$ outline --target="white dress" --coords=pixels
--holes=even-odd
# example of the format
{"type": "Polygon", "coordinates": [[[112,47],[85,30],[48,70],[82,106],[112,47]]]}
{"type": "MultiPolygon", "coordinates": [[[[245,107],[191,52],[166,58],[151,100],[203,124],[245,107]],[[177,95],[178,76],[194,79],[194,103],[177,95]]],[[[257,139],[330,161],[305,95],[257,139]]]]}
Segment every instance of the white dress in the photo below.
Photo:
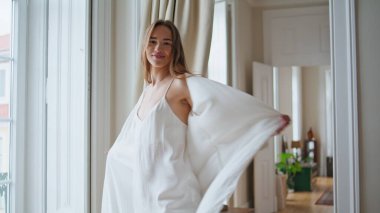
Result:
{"type": "Polygon", "coordinates": [[[281,114],[260,102],[250,95],[210,80],[194,76],[186,78],[193,104],[187,126],[172,111],[164,95],[142,121],[138,116],[137,112],[144,96],[144,92],[128,117],[116,141],[108,153],[102,201],[102,213],[208,213],[219,212],[224,202],[234,191],[240,176],[249,163],[256,152],[281,125],[281,114]]]}

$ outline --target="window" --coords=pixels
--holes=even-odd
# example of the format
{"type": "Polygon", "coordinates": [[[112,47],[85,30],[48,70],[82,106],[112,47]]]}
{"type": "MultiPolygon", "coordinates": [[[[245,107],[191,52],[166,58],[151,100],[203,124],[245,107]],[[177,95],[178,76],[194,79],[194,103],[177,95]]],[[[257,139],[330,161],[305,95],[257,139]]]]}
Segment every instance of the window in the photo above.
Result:
{"type": "Polygon", "coordinates": [[[227,33],[227,8],[228,6],[226,1],[215,1],[213,25],[212,36],[210,51],[210,54],[208,66],[208,78],[219,82],[227,85],[228,77],[228,59],[227,50],[228,46],[227,33]]]}
{"type": "Polygon", "coordinates": [[[6,70],[0,70],[0,98],[4,98],[5,97],[6,81],[6,70]]]}
{"type": "Polygon", "coordinates": [[[12,128],[11,104],[12,72],[13,74],[12,65],[12,45],[11,41],[12,35],[12,14],[13,6],[11,0],[0,0],[0,213],[9,213],[10,209],[9,205],[10,201],[10,193],[9,186],[12,182],[10,178],[10,150],[9,148],[12,142],[12,138],[10,133],[12,128]]]}

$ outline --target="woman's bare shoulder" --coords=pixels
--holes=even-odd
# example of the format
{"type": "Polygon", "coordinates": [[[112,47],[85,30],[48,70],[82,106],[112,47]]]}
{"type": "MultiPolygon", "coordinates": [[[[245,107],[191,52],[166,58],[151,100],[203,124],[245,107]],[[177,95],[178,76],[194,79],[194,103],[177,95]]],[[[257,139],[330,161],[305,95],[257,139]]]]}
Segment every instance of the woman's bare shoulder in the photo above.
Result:
{"type": "Polygon", "coordinates": [[[177,76],[177,78],[175,78],[172,84],[172,88],[171,89],[174,96],[179,99],[186,99],[191,105],[191,99],[189,90],[186,79],[188,77],[177,76]]]}
{"type": "Polygon", "coordinates": [[[181,94],[188,93],[188,89],[187,82],[185,77],[178,77],[174,79],[172,87],[173,87],[173,89],[177,95],[181,94]]]}

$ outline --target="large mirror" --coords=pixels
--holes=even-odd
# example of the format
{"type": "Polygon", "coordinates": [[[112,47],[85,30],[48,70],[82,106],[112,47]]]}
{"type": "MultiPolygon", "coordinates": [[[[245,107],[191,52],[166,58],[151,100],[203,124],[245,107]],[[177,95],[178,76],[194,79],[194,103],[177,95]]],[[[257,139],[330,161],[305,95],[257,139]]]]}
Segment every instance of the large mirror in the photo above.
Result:
{"type": "Polygon", "coordinates": [[[282,134],[278,136],[258,153],[250,166],[240,180],[238,188],[230,200],[229,205],[236,208],[254,209],[260,212],[312,212],[316,211],[333,212],[333,180],[332,176],[333,136],[332,80],[331,76],[329,36],[329,8],[328,1],[308,2],[280,1],[256,1],[252,0],[234,1],[215,0],[213,33],[208,70],[208,77],[215,80],[232,86],[254,95],[271,105],[279,111],[292,117],[292,123],[282,134]],[[291,157],[286,162],[296,161],[299,170],[294,174],[276,167],[286,155],[291,157]],[[264,169],[269,165],[271,169],[264,169]]]}
{"type": "MultiPolygon", "coordinates": [[[[215,0],[213,33],[208,70],[208,77],[256,96],[261,96],[265,101],[272,100],[273,107],[285,106],[285,112],[293,117],[292,126],[284,132],[283,136],[277,137],[260,151],[261,159],[256,157],[241,178],[238,187],[228,203],[230,207],[242,208],[243,212],[254,208],[260,212],[293,211],[282,207],[293,207],[292,203],[287,199],[299,194],[307,196],[305,208],[300,212],[309,212],[316,208],[324,212],[352,209],[358,205],[357,171],[355,161],[357,156],[356,141],[347,135],[355,130],[356,121],[348,113],[350,100],[344,100],[343,97],[355,98],[356,91],[346,89],[342,82],[351,88],[355,84],[349,81],[347,69],[351,49],[344,49],[340,43],[335,44],[333,54],[331,53],[330,41],[333,45],[339,38],[347,38],[351,35],[346,28],[351,20],[352,12],[342,9],[349,5],[349,1],[336,2],[332,5],[326,0],[311,1],[295,0],[276,1],[272,0],[215,0]],[[281,76],[287,72],[293,72],[293,67],[300,74],[297,81],[300,89],[297,95],[305,100],[305,84],[302,78],[309,78],[307,72],[324,80],[326,92],[323,99],[315,98],[307,104],[317,103],[326,110],[324,119],[315,113],[309,118],[308,111],[316,110],[315,105],[307,108],[294,103],[292,91],[284,96],[279,96],[280,90],[281,76]],[[286,190],[287,183],[276,172],[276,164],[281,158],[277,155],[283,151],[296,154],[302,159],[311,156],[317,165],[308,168],[301,165],[302,171],[310,172],[308,185],[311,191],[286,190]],[[313,188],[320,178],[315,178],[314,173],[318,176],[334,176],[334,192],[322,189],[313,195],[313,188]],[[331,94],[330,81],[341,84],[334,87],[334,106],[344,110],[343,114],[328,115],[328,98],[331,94]],[[327,197],[330,202],[333,193],[340,198],[334,200],[336,205],[320,205],[316,203],[319,198],[327,197]],[[345,159],[353,160],[347,162],[349,167],[334,167],[334,172],[340,175],[330,174],[328,167],[333,162],[342,165],[345,159]],[[333,129],[328,127],[328,117],[335,117],[333,129]],[[259,70],[266,70],[258,78],[255,73],[259,70]],[[261,178],[267,181],[262,184],[256,180],[261,178]],[[335,159],[329,158],[331,148],[335,159]],[[337,141],[327,139],[332,134],[337,141]],[[265,69],[254,69],[255,64],[265,69]],[[326,122],[325,130],[319,126],[326,122]],[[281,99],[287,99],[285,104],[281,104],[281,99]],[[336,30],[338,25],[344,30],[336,30]],[[349,175],[356,177],[348,180],[349,175]],[[338,16],[347,18],[338,20],[338,16]],[[292,114],[298,111],[298,117],[292,114]],[[311,127],[313,134],[308,134],[311,127]],[[352,191],[356,196],[349,196],[352,191]],[[330,146],[335,143],[338,148],[330,146]],[[264,172],[259,168],[267,168],[264,172]],[[342,128],[336,129],[337,124],[342,128]],[[329,76],[336,76],[329,80],[329,76]],[[270,88],[274,92],[267,92],[270,88]],[[293,125],[300,127],[293,129],[293,125]],[[330,62],[332,56],[336,57],[330,62]]],[[[109,119],[109,125],[99,126],[95,130],[104,130],[111,137],[111,141],[96,140],[96,154],[105,152],[116,136],[128,111],[132,105],[133,98],[125,99],[125,96],[134,97],[132,93],[135,83],[125,84],[125,79],[132,79],[138,57],[137,33],[131,35],[129,31],[138,32],[140,20],[138,3],[130,5],[123,1],[116,1],[112,9],[106,9],[105,18],[107,25],[103,27],[102,22],[96,24],[107,30],[111,25],[113,31],[104,30],[107,42],[116,45],[97,50],[99,67],[109,68],[105,73],[103,68],[93,72],[109,77],[103,89],[98,87],[100,92],[105,91],[110,87],[114,95],[110,98],[105,95],[105,100],[113,100],[106,105],[110,110],[104,113],[99,109],[99,113],[109,119]],[[129,56],[126,60],[125,55],[129,56]]],[[[92,163],[99,166],[92,171],[92,177],[96,177],[95,191],[102,192],[100,187],[103,173],[104,156],[99,154],[92,163]]],[[[98,206],[100,196],[92,196],[93,206],[98,206]]],[[[292,88],[293,83],[289,79],[284,81],[292,88]]],[[[101,15],[104,9],[99,9],[101,15]]],[[[321,87],[319,95],[323,94],[321,87]]],[[[325,177],[331,182],[331,177],[325,177]]],[[[100,100],[99,105],[105,103],[100,100]]],[[[101,79],[99,84],[103,85],[101,79]]]]}

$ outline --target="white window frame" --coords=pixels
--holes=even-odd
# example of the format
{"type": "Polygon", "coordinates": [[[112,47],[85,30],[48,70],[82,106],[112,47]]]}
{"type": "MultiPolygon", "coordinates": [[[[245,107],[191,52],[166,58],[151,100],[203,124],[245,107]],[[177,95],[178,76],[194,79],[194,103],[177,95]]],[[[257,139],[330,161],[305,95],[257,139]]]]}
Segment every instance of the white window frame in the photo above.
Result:
{"type": "MultiPolygon", "coordinates": [[[[0,102],[8,102],[11,107],[14,105],[12,97],[13,97],[12,91],[13,89],[13,82],[12,74],[13,76],[12,64],[14,63],[13,50],[13,43],[11,43],[10,46],[9,52],[2,56],[0,60],[5,63],[10,63],[4,66],[12,68],[7,73],[7,68],[3,69],[3,68],[0,69],[0,73],[4,74],[4,81],[0,83],[4,94],[0,94],[0,102]]],[[[1,118],[2,124],[8,125],[9,129],[9,135],[8,140],[9,138],[8,144],[9,142],[8,162],[9,168],[7,180],[3,181],[2,180],[2,184],[8,184],[8,191],[10,192],[10,196],[12,196],[14,192],[13,192],[11,187],[14,186],[15,180],[15,175],[12,169],[12,144],[14,141],[14,134],[11,134],[15,131],[14,124],[14,114],[10,109],[10,113],[8,118],[1,118]]],[[[13,209],[11,205],[12,198],[8,196],[7,202],[9,202],[5,204],[6,208],[5,211],[13,209]]],[[[14,36],[13,27],[13,23],[14,21],[12,17],[10,27],[11,27],[10,42],[14,42],[13,41],[13,34],[14,36]]],[[[13,2],[10,1],[11,5],[10,9],[13,10],[13,2]]],[[[0,144],[2,141],[3,138],[0,138],[0,144]]],[[[9,14],[13,16],[13,11],[9,14]]]]}
{"type": "Polygon", "coordinates": [[[14,63],[13,68],[14,72],[12,89],[13,93],[11,103],[16,107],[11,110],[11,117],[14,119],[11,134],[12,132],[11,138],[14,140],[10,147],[10,173],[14,175],[10,188],[11,193],[10,202],[10,211],[19,213],[24,210],[20,204],[24,204],[24,197],[22,196],[25,192],[24,187],[24,158],[25,154],[24,150],[25,142],[25,107],[26,99],[25,101],[26,93],[25,88],[26,48],[26,29],[27,31],[26,22],[27,18],[26,9],[26,2],[22,1],[14,2],[13,27],[14,38],[13,45],[14,63]],[[16,87],[21,84],[20,88],[16,87]]]}
{"type": "Polygon", "coordinates": [[[12,114],[14,121],[12,135],[14,142],[11,146],[10,156],[11,170],[13,177],[10,189],[12,193],[10,207],[12,213],[25,213],[23,212],[37,213],[46,212],[46,130],[45,81],[46,74],[47,46],[47,0],[13,0],[15,5],[14,18],[14,44],[13,48],[14,58],[14,84],[12,102],[15,107],[12,114]]]}
{"type": "Polygon", "coordinates": [[[14,120],[12,135],[14,142],[11,146],[10,156],[11,172],[13,175],[12,183],[10,187],[11,192],[10,205],[11,213],[46,213],[47,209],[46,196],[47,189],[46,168],[47,163],[46,156],[46,151],[47,147],[46,140],[46,93],[47,63],[48,57],[47,53],[48,37],[48,0],[13,0],[16,8],[14,15],[14,44],[13,48],[14,54],[14,70],[17,70],[14,76],[14,89],[13,87],[14,98],[12,101],[15,107],[12,117],[14,120]]]}

